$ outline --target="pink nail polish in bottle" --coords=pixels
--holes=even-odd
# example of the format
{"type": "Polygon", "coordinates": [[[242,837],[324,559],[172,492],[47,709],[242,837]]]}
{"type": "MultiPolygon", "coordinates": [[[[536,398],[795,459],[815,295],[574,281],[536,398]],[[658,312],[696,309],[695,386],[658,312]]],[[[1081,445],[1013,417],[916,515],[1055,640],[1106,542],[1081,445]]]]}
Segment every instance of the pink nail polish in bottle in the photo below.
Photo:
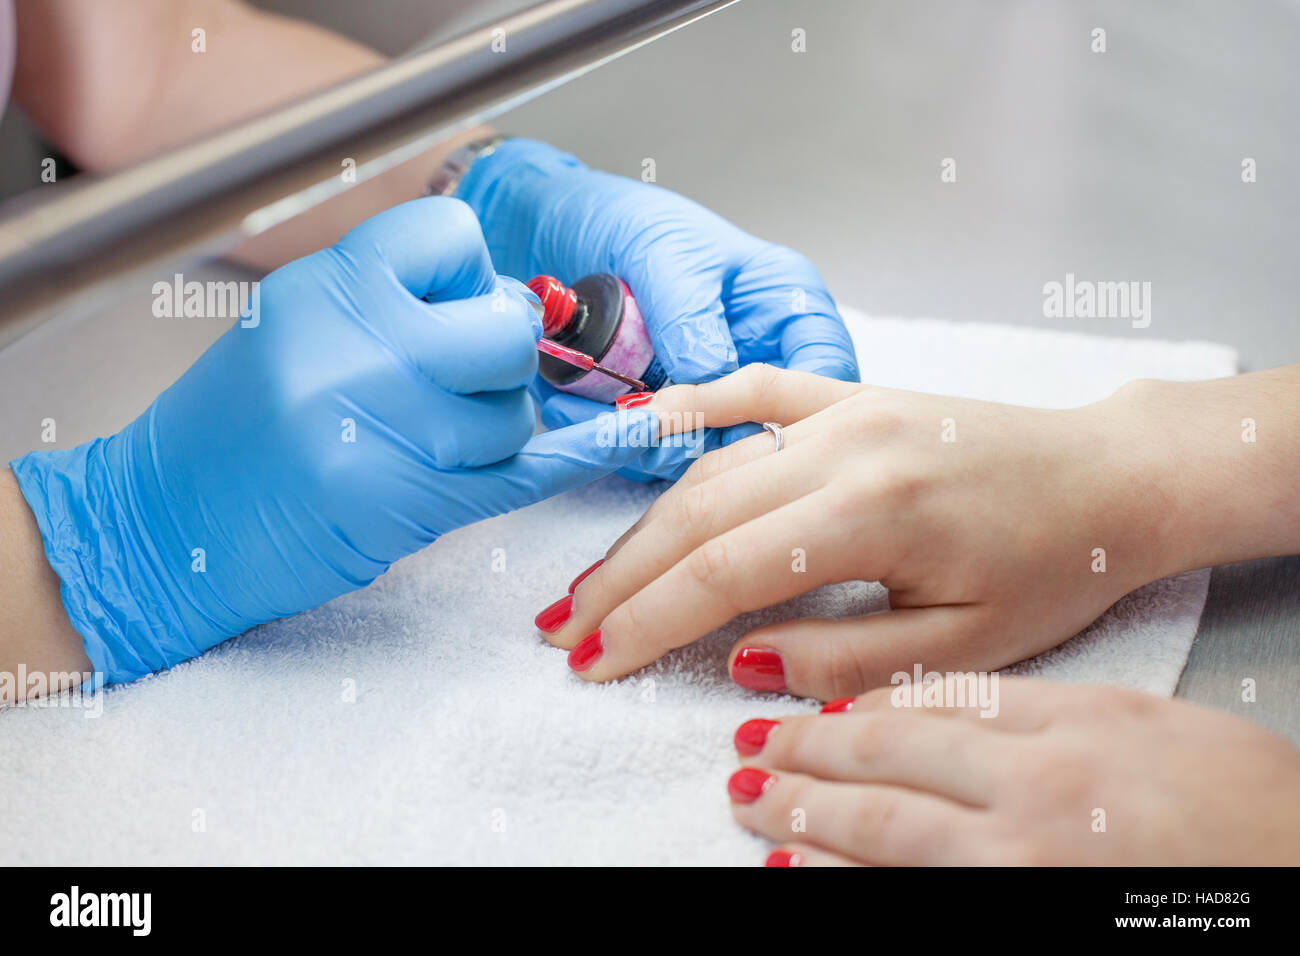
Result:
{"type": "MultiPolygon", "coordinates": [[[[656,357],[644,319],[627,285],[613,274],[597,273],[580,279],[569,287],[547,274],[536,276],[526,284],[543,303],[543,335],[562,345],[590,356],[599,363],[645,383],[647,390],[654,391],[668,384],[666,373],[656,357]]],[[[560,390],[602,402],[612,402],[620,395],[629,391],[629,386],[605,375],[582,370],[543,353],[539,358],[539,369],[544,379],[560,390]]]]}

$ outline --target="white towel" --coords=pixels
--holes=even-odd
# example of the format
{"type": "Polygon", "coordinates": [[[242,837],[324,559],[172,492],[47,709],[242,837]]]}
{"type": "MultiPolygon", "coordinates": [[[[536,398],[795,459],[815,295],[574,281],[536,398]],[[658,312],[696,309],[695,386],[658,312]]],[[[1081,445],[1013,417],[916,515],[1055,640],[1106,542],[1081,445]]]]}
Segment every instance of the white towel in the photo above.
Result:
{"type": "MultiPolygon", "coordinates": [[[[616,684],[588,685],[567,671],[564,652],[547,646],[533,630],[531,619],[644,510],[656,490],[614,477],[531,508],[456,532],[400,564],[369,588],[297,617],[264,626],[174,670],[108,692],[97,720],[76,709],[11,709],[2,715],[0,860],[6,864],[278,863],[757,864],[767,844],[734,825],[724,789],[736,762],[730,736],[743,719],[815,710],[811,703],[740,690],[725,675],[725,652],[746,627],[781,613],[857,613],[880,606],[884,592],[867,583],[833,587],[732,625],[616,684]]],[[[1196,379],[1232,374],[1236,355],[1226,347],[922,320],[871,319],[849,312],[865,381],[1041,406],[1068,406],[1095,400],[1132,377],[1196,379]]],[[[1204,604],[1208,571],[1155,583],[1121,602],[1086,633],[1018,669],[1048,676],[1173,693],[1204,604]]]]}

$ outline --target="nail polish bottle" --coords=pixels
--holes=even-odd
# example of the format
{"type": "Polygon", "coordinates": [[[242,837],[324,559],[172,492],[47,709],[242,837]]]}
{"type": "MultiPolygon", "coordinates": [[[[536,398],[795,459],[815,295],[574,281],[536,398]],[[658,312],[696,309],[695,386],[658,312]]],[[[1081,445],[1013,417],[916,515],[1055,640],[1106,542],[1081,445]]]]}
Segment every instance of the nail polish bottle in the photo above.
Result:
{"type": "MultiPolygon", "coordinates": [[[[645,383],[647,391],[655,391],[667,384],[667,375],[656,357],[644,319],[627,285],[615,275],[599,273],[581,278],[570,287],[547,275],[536,276],[526,284],[543,303],[544,335],[560,344],[591,356],[599,363],[645,383]]],[[[630,390],[627,385],[605,375],[576,368],[544,353],[539,358],[539,369],[544,379],[560,390],[598,401],[610,402],[630,390]]]]}

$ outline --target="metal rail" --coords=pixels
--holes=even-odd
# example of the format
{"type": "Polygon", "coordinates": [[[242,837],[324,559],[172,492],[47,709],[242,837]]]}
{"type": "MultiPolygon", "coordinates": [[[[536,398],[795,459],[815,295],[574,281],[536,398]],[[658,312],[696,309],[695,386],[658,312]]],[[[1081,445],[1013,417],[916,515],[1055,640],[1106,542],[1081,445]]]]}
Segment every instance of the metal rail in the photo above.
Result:
{"type": "Polygon", "coordinates": [[[95,304],[92,293],[99,284],[128,274],[177,266],[228,251],[239,242],[349,189],[339,174],[341,156],[356,159],[356,182],[362,182],[475,124],[481,122],[738,0],[547,0],[510,17],[392,63],[247,122],[100,178],[82,175],[31,191],[0,207],[0,348],[57,314],[83,312],[95,304]],[[505,50],[492,48],[504,29],[505,50]]]}

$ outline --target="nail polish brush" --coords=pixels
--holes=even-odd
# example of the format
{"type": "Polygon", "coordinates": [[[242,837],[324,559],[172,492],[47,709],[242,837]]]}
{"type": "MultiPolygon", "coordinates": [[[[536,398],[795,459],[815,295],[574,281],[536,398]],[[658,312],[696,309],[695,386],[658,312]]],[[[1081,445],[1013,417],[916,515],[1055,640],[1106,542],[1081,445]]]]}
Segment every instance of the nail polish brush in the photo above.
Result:
{"type": "Polygon", "coordinates": [[[557,389],[598,401],[613,403],[630,387],[638,391],[656,391],[668,384],[666,371],[655,355],[648,328],[628,285],[612,274],[598,273],[579,279],[570,286],[549,275],[536,275],[526,285],[538,296],[544,335],[539,369],[541,376],[557,389]],[[545,342],[566,351],[557,352],[545,342]]]}
{"type": "Polygon", "coordinates": [[[559,344],[550,339],[543,337],[538,342],[537,346],[539,351],[584,371],[595,371],[630,386],[636,392],[648,391],[644,382],[597,363],[590,355],[559,344]]]}

